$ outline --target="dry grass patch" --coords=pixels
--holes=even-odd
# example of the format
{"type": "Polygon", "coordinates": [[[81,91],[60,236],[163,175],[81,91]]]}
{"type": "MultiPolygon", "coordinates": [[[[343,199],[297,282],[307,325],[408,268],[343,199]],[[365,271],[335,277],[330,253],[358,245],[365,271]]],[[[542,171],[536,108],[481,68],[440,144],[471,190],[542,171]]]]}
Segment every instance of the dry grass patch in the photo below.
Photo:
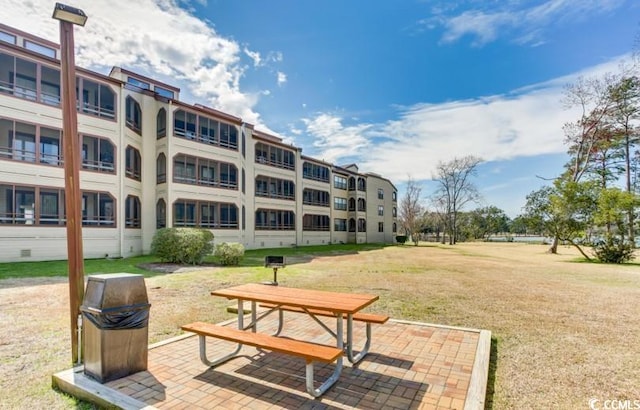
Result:
{"type": "MultiPolygon", "coordinates": [[[[277,275],[281,285],[380,294],[380,300],[370,309],[397,318],[491,330],[494,338],[495,366],[491,398],[494,409],[529,408],[587,408],[589,398],[640,400],[640,302],[640,268],[636,265],[616,266],[575,262],[579,255],[571,248],[560,248],[561,255],[548,255],[544,246],[519,244],[471,243],[452,246],[391,247],[353,254],[294,259],[277,275]]],[[[0,401],[0,408],[72,408],[76,403],[49,389],[51,373],[69,367],[68,290],[65,279],[0,281],[0,320],[13,329],[0,335],[0,390],[9,394],[0,401]]],[[[209,296],[210,290],[241,283],[271,280],[272,274],[270,269],[239,267],[168,274],[145,279],[151,304],[150,340],[159,341],[180,333],[179,326],[195,320],[219,321],[233,317],[224,311],[229,302],[209,296]]]]}

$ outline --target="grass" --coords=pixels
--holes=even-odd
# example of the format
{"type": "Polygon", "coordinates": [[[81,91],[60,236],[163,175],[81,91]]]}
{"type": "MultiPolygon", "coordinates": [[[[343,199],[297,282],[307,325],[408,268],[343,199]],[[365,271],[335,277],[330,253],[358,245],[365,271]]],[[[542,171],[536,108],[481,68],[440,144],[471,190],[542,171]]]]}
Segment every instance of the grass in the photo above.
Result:
{"type": "MultiPolygon", "coordinates": [[[[265,255],[274,254],[287,256],[287,267],[278,272],[278,281],[285,286],[380,294],[371,310],[396,318],[492,330],[492,338],[487,407],[495,409],[530,408],[588,408],[588,399],[640,399],[640,346],[637,342],[640,323],[640,272],[636,264],[612,265],[578,262],[577,251],[561,246],[559,255],[546,254],[547,246],[497,242],[420,246],[325,246],[249,251],[241,266],[209,269],[169,274],[145,273],[151,307],[150,342],[159,341],[180,333],[179,325],[197,320],[217,322],[232,317],[225,311],[228,301],[209,296],[209,290],[234,284],[271,280],[272,272],[261,265],[265,255]]],[[[0,390],[5,396],[0,402],[0,407],[72,408],[78,403],[48,389],[51,374],[69,367],[68,290],[65,275],[66,264],[53,268],[51,263],[0,265],[0,275],[17,274],[22,278],[0,280],[0,321],[13,324],[10,332],[0,333],[0,390]],[[39,271],[49,275],[58,268],[60,277],[33,278],[39,271]]],[[[139,264],[153,262],[151,257],[118,260],[86,261],[85,269],[88,273],[131,271],[139,264]]]]}

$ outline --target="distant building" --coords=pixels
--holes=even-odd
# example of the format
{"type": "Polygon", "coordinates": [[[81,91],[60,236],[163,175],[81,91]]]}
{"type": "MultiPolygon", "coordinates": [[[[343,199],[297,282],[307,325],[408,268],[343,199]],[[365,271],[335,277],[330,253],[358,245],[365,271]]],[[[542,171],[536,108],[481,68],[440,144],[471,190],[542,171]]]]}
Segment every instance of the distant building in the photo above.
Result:
{"type": "MultiPolygon", "coordinates": [[[[355,164],[341,167],[302,155],[302,149],[285,143],[279,138],[261,132],[239,118],[199,104],[191,105],[180,101],[178,88],[114,66],[108,76],[77,67],[78,129],[82,152],[80,178],[84,252],[85,258],[126,257],[148,253],[156,230],[165,227],[200,227],[209,229],[215,234],[215,242],[238,242],[249,248],[345,243],[393,243],[396,230],[397,189],[387,178],[370,173],[361,173],[355,164]]],[[[63,151],[59,45],[0,24],[0,261],[20,261],[66,259],[63,151]]]]}

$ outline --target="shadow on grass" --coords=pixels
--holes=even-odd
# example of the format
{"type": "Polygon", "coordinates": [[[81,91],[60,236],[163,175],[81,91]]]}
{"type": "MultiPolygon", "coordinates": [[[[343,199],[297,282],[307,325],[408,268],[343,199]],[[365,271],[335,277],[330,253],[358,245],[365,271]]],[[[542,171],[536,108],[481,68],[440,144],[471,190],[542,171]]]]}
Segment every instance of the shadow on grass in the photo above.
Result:
{"type": "Polygon", "coordinates": [[[497,368],[498,360],[497,354],[498,350],[498,343],[497,338],[491,336],[490,359],[488,371],[486,394],[485,399],[485,410],[489,410],[493,409],[493,399],[495,391],[495,377],[497,368]]]}

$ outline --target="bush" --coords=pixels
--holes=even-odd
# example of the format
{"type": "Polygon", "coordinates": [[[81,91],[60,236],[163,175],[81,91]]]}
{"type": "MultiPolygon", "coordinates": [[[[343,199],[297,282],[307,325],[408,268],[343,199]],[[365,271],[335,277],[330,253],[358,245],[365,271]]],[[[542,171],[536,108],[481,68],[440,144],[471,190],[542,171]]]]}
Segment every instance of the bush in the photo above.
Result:
{"type": "Polygon", "coordinates": [[[214,236],[209,230],[194,228],[162,228],[156,232],[152,241],[151,248],[151,253],[159,257],[162,262],[185,264],[201,264],[206,256],[211,254],[213,250],[213,243],[214,236]]]}
{"type": "Polygon", "coordinates": [[[594,254],[598,260],[604,263],[613,263],[620,264],[631,260],[635,257],[633,256],[634,248],[631,243],[625,242],[619,238],[615,237],[611,237],[594,244],[593,251],[594,254]]]}
{"type": "Polygon", "coordinates": [[[219,263],[226,266],[229,265],[238,265],[242,259],[244,255],[244,248],[242,244],[238,243],[220,243],[215,246],[214,256],[218,259],[219,263]]]}
{"type": "Polygon", "coordinates": [[[407,236],[405,235],[399,235],[395,237],[397,243],[402,244],[404,244],[407,240],[407,236]]]}

